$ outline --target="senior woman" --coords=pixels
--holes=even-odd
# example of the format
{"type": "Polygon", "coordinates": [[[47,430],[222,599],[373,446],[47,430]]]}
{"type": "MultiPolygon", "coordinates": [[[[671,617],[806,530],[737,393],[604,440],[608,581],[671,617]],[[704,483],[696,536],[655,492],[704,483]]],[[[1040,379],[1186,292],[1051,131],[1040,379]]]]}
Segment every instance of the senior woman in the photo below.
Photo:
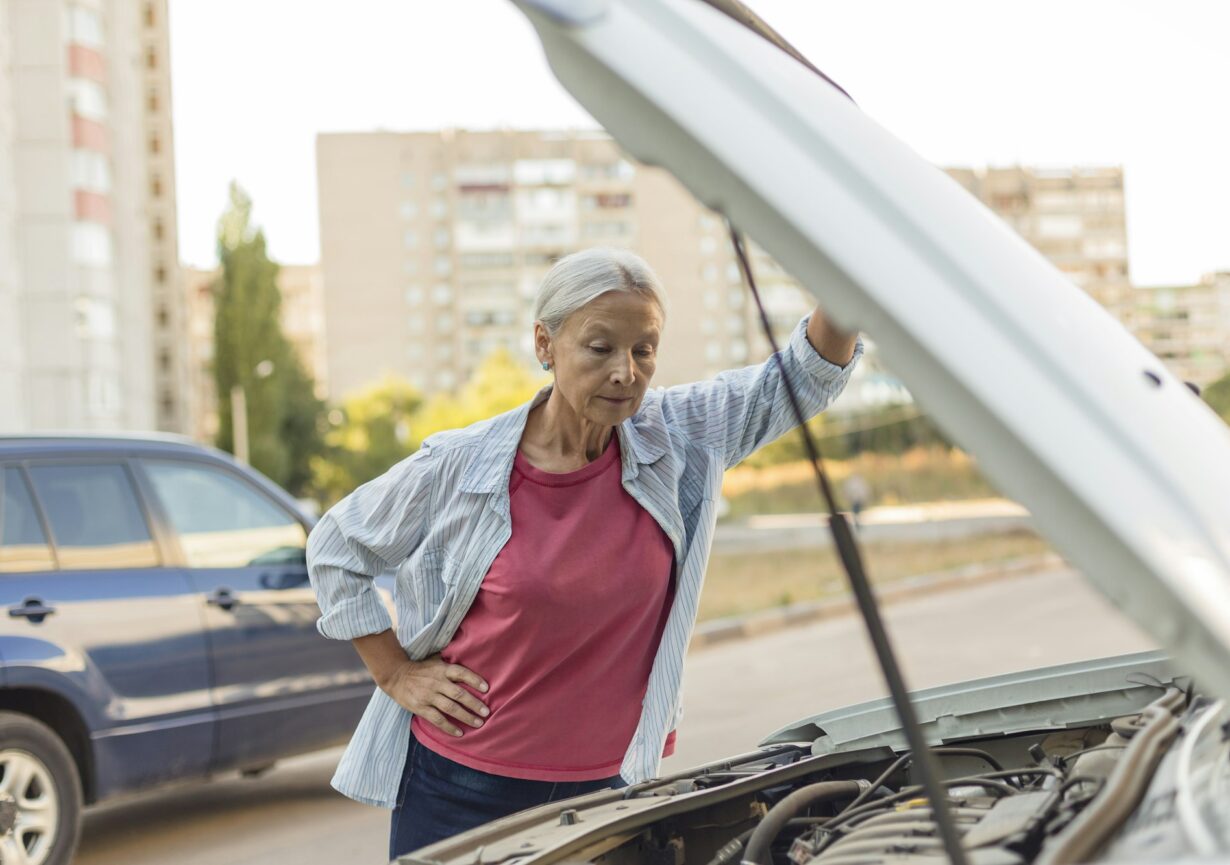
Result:
{"type": "MultiPolygon", "coordinates": [[[[496,417],[429,437],[416,453],[349,495],[324,515],[308,541],[309,570],[322,612],[317,628],[329,638],[352,640],[378,687],[332,781],[352,799],[393,808],[389,858],[530,806],[650,779],[673,750],[683,662],[710,550],[723,471],[796,425],[776,361],[720,373],[714,380],[650,391],[667,306],[658,279],[644,261],[629,251],[601,248],[565,256],[550,270],[538,292],[534,328],[535,354],[555,380],[526,404],[496,417]],[[395,565],[396,633],[372,578],[395,565]]],[[[816,310],[797,326],[780,358],[808,416],[816,415],[840,393],[863,348],[855,335],[837,330],[816,310]]]]}

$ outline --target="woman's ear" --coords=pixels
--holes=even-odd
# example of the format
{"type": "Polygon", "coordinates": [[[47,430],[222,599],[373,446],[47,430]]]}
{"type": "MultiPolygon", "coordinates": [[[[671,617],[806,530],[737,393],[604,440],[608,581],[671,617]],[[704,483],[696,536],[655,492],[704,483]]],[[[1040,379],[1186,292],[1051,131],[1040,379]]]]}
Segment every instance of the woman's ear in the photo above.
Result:
{"type": "Polygon", "coordinates": [[[553,359],[551,355],[551,338],[542,322],[536,321],[534,324],[534,335],[535,353],[540,363],[553,363],[553,359]]]}

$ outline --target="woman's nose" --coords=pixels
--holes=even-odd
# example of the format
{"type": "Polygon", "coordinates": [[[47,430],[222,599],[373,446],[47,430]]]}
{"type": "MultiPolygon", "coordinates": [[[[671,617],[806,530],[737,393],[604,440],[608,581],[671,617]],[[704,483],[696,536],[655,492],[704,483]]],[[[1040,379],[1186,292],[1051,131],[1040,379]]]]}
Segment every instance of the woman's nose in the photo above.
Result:
{"type": "Polygon", "coordinates": [[[619,356],[615,362],[611,377],[613,383],[617,383],[625,386],[629,384],[634,380],[635,372],[635,365],[631,353],[627,353],[619,356]]]}

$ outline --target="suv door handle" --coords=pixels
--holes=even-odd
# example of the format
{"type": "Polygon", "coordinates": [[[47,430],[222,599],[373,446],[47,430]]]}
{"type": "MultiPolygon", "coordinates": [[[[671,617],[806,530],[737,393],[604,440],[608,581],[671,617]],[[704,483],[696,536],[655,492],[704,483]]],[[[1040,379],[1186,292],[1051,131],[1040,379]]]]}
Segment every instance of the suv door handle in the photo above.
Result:
{"type": "Polygon", "coordinates": [[[239,603],[239,599],[234,596],[230,588],[226,587],[219,587],[206,598],[208,604],[216,606],[221,609],[229,611],[239,603]]]}
{"type": "Polygon", "coordinates": [[[9,616],[13,618],[28,618],[32,623],[40,624],[46,616],[56,613],[56,607],[44,605],[42,599],[35,597],[28,597],[19,605],[9,607],[9,616]]]}

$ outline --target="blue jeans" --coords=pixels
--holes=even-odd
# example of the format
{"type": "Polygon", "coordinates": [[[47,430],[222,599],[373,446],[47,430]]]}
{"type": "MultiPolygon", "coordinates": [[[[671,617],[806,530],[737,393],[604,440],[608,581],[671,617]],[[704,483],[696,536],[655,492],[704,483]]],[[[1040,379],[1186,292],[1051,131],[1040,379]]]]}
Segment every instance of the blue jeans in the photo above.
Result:
{"type": "Polygon", "coordinates": [[[598,780],[567,782],[540,781],[494,775],[465,766],[440,755],[420,744],[411,731],[408,752],[391,821],[389,859],[396,857],[524,809],[604,789],[614,789],[627,786],[620,775],[598,780]]]}

